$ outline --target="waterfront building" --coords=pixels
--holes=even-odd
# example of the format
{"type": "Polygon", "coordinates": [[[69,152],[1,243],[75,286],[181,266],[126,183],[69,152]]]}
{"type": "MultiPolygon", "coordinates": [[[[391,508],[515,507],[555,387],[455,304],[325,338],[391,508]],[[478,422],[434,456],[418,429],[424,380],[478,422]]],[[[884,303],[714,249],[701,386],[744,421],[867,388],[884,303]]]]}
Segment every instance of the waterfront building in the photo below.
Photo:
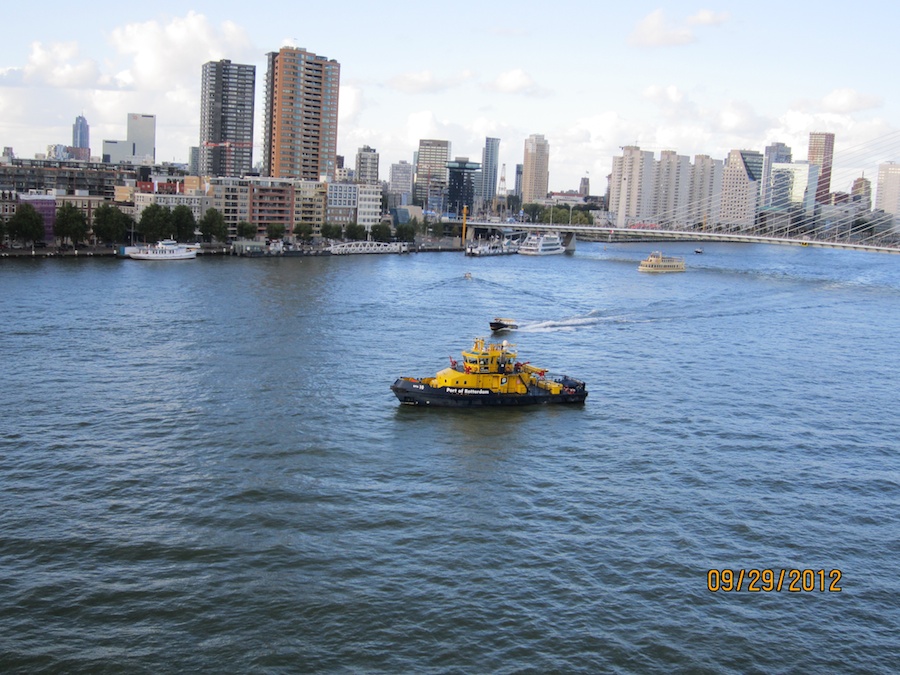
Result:
{"type": "Polygon", "coordinates": [[[462,218],[463,208],[467,207],[469,215],[474,215],[475,197],[476,193],[474,179],[475,175],[481,167],[479,163],[469,161],[467,157],[458,157],[447,164],[449,172],[448,201],[447,210],[458,217],[462,218]]]}
{"type": "Polygon", "coordinates": [[[449,141],[433,139],[422,139],[419,143],[416,159],[415,190],[414,201],[426,209],[438,212],[442,212],[449,181],[449,172],[447,164],[450,159],[450,151],[451,145],[449,141]]]}
{"type": "Polygon", "coordinates": [[[330,224],[337,224],[343,227],[351,223],[356,223],[363,226],[368,231],[381,220],[381,193],[380,186],[355,183],[344,183],[330,182],[327,187],[327,206],[326,221],[330,224]]]}
{"type": "Polygon", "coordinates": [[[831,187],[831,182],[835,135],[827,132],[810,132],[809,137],[808,162],[820,166],[818,184],[815,199],[816,203],[825,204],[830,202],[829,195],[831,187]]]}
{"type": "Polygon", "coordinates": [[[179,206],[185,206],[190,209],[194,218],[198,222],[202,218],[206,210],[205,206],[207,202],[206,198],[199,192],[156,192],[152,188],[148,191],[136,189],[133,195],[134,210],[133,215],[138,223],[145,208],[153,204],[171,210],[179,206]]]}
{"type": "Polygon", "coordinates": [[[875,203],[875,209],[893,215],[895,223],[900,212],[900,164],[893,162],[879,164],[875,203]]]}
{"type": "Polygon", "coordinates": [[[228,233],[229,240],[237,238],[237,225],[242,222],[250,222],[249,206],[250,188],[250,180],[246,177],[209,177],[206,189],[206,198],[204,212],[209,208],[214,208],[222,214],[228,233]]]}
{"type": "Polygon", "coordinates": [[[609,209],[617,227],[624,227],[649,220],[655,222],[655,193],[657,172],[653,152],[643,151],[637,146],[624,146],[622,156],[613,158],[610,186],[609,209]]]}
{"type": "Polygon", "coordinates": [[[72,147],[77,148],[90,148],[90,142],[89,125],[86,119],[83,115],[78,115],[73,126],[73,132],[72,147]]]}
{"type": "Polygon", "coordinates": [[[660,153],[660,158],[656,165],[655,193],[654,197],[655,201],[654,210],[656,214],[656,222],[662,226],[670,226],[674,225],[685,226],[688,220],[691,179],[691,167],[690,158],[685,155],[678,155],[675,151],[665,150],[660,153]]]}
{"type": "Polygon", "coordinates": [[[26,193],[19,193],[17,197],[18,203],[29,203],[42,218],[44,229],[44,241],[49,242],[54,241],[54,233],[57,207],[56,196],[52,190],[33,190],[26,193]]]}
{"type": "Polygon", "coordinates": [[[321,56],[300,48],[282,47],[279,52],[269,52],[265,91],[263,174],[271,177],[309,180],[334,179],[337,157],[338,106],[340,77],[340,65],[336,60],[321,56]]]}
{"type": "Polygon", "coordinates": [[[760,205],[763,209],[772,206],[772,196],[771,192],[772,184],[772,165],[776,163],[784,164],[792,162],[792,152],[790,147],[780,142],[775,142],[766,147],[764,151],[764,160],[762,173],[760,205]]]}
{"type": "Polygon", "coordinates": [[[743,150],[732,150],[726,159],[723,176],[720,223],[728,228],[743,231],[752,229],[756,221],[764,156],[757,151],[743,150]]]}
{"type": "Polygon", "coordinates": [[[301,180],[294,182],[294,214],[295,226],[305,224],[311,226],[313,237],[321,237],[321,228],[326,222],[328,184],[320,181],[309,181],[301,180]]]}
{"type": "Polygon", "coordinates": [[[490,208],[497,193],[497,187],[499,160],[499,138],[486,137],[482,155],[481,170],[475,185],[475,193],[476,201],[484,208],[490,208]]]}
{"type": "Polygon", "coordinates": [[[579,192],[583,197],[588,197],[590,194],[590,181],[589,177],[585,176],[580,179],[579,192]]]}
{"type": "Polygon", "coordinates": [[[407,205],[411,200],[413,189],[414,166],[406,161],[402,159],[400,162],[392,164],[390,170],[388,190],[389,194],[399,195],[398,205],[407,205]]]}
{"type": "Polygon", "coordinates": [[[851,191],[851,199],[860,203],[861,207],[866,211],[872,210],[872,199],[871,182],[863,176],[854,180],[851,191]]]}
{"type": "Polygon", "coordinates": [[[69,148],[68,154],[70,158],[81,161],[90,161],[90,135],[88,122],[83,115],[78,115],[73,125],[72,144],[69,148]]]}
{"type": "Polygon", "coordinates": [[[116,186],[136,177],[136,167],[129,165],[113,165],[97,162],[91,163],[12,158],[0,163],[0,189],[22,193],[50,190],[57,194],[74,194],[80,191],[93,195],[99,195],[109,199],[113,198],[116,186]]]}
{"type": "Polygon", "coordinates": [[[533,134],[525,140],[522,182],[522,198],[523,204],[540,202],[546,198],[549,190],[549,157],[550,149],[549,142],[540,134],[533,134]]]}
{"type": "Polygon", "coordinates": [[[815,207],[815,196],[818,188],[819,166],[808,162],[795,162],[791,163],[772,163],[770,173],[770,201],[769,208],[776,210],[788,210],[808,216],[814,215],[815,207]]]}
{"type": "Polygon", "coordinates": [[[514,195],[521,200],[523,195],[523,173],[524,169],[522,164],[516,164],[515,168],[514,191],[514,195]]]}
{"type": "Polygon", "coordinates": [[[198,170],[200,175],[215,176],[241,176],[251,172],[254,123],[255,73],[256,69],[254,65],[239,64],[223,59],[202,64],[201,80],[199,162],[198,170]]]}
{"type": "Polygon", "coordinates": [[[121,163],[142,164],[155,164],[156,116],[151,114],[129,113],[127,117],[127,133],[126,140],[103,140],[103,162],[115,164],[121,163]]]}
{"type": "Polygon", "coordinates": [[[695,155],[692,170],[687,219],[690,226],[697,228],[705,229],[719,222],[720,217],[722,185],[724,172],[724,162],[703,154],[695,155]]]}
{"type": "Polygon", "coordinates": [[[367,145],[365,145],[358,150],[356,157],[356,163],[355,178],[356,182],[364,184],[373,185],[379,183],[379,152],[367,145]]]}

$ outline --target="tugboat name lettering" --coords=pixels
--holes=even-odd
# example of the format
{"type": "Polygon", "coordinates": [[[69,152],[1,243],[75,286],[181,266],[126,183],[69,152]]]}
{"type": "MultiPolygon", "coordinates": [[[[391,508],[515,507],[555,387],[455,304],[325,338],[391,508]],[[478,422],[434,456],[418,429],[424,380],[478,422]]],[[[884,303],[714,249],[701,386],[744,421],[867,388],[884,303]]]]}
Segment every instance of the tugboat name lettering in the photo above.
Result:
{"type": "Polygon", "coordinates": [[[477,395],[485,395],[490,394],[490,390],[486,389],[452,388],[449,387],[445,390],[450,394],[477,395]]]}

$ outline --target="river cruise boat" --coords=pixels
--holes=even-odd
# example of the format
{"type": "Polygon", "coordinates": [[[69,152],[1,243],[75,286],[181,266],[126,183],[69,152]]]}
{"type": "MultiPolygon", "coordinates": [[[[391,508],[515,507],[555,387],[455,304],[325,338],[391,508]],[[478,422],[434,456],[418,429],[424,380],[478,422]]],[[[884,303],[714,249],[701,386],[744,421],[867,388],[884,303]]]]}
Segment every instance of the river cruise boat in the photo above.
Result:
{"type": "Polygon", "coordinates": [[[552,255],[565,253],[565,248],[558,233],[540,233],[534,232],[527,235],[526,239],[519,245],[517,253],[525,255],[532,255],[536,256],[545,255],[552,255]]]}
{"type": "Polygon", "coordinates": [[[656,251],[651,253],[648,257],[640,262],[638,270],[644,272],[662,273],[669,272],[685,272],[685,262],[683,257],[665,256],[660,252],[656,251]]]}
{"type": "Polygon", "coordinates": [[[498,343],[487,343],[484,338],[476,338],[471,349],[462,352],[462,362],[450,358],[450,366],[440,371],[433,377],[400,377],[390,387],[402,404],[423,406],[452,407],[517,406],[543,404],[583,404],[588,393],[584,382],[565,375],[552,375],[545,369],[518,361],[515,348],[505,340],[498,343]]]}
{"type": "Polygon", "coordinates": [[[127,254],[130,258],[138,260],[186,260],[196,258],[199,247],[197,244],[180,244],[172,239],[166,239],[158,242],[153,246],[144,246],[129,250],[127,254]]]}

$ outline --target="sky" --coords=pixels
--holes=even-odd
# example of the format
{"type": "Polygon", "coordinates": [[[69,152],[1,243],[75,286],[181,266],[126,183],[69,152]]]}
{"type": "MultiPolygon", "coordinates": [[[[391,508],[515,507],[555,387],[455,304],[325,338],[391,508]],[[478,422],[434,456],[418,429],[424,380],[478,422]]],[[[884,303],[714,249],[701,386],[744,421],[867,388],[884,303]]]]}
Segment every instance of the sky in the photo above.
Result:
{"type": "Polygon", "coordinates": [[[380,178],[387,180],[391,163],[411,161],[421,138],[450,140],[452,156],[480,162],[485,136],[500,137],[500,157],[511,189],[527,136],[541,133],[550,143],[550,191],[577,190],[582,176],[590,178],[592,194],[604,194],[613,158],[624,146],[725,159],[730,149],[762,150],[773,141],[791,146],[795,160],[806,160],[810,131],[835,133],[835,167],[832,189],[849,191],[853,179],[864,174],[875,182],[879,162],[900,160],[900,90],[896,85],[896,34],[900,5],[879,0],[858,6],[759,1],[589,3],[582,1],[491,3],[457,0],[452,3],[253,3],[228,0],[125,4],[100,0],[79,4],[46,0],[38,12],[20,11],[4,17],[4,38],[0,45],[0,146],[11,146],[18,157],[32,157],[52,144],[71,144],[74,118],[82,113],[89,122],[92,154],[100,155],[103,140],[125,139],[127,113],[156,114],[157,161],[187,162],[190,147],[199,144],[199,94],[202,63],[222,59],[256,65],[257,87],[254,162],[261,160],[263,97],[267,54],[284,46],[301,47],[341,63],[338,151],[352,167],[357,150],[365,144],[380,152],[380,178]]]}

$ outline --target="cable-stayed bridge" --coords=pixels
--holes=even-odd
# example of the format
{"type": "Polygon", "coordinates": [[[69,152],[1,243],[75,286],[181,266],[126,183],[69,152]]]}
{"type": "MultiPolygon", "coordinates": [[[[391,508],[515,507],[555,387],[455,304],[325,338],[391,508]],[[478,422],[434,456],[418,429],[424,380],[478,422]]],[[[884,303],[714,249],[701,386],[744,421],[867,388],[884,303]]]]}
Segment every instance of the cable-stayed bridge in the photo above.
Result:
{"type": "MultiPolygon", "coordinates": [[[[473,222],[469,233],[503,229],[505,233],[550,230],[564,233],[570,251],[578,238],[607,241],[673,240],[738,242],[837,248],[877,252],[900,253],[900,220],[895,224],[893,213],[900,213],[900,163],[895,169],[890,166],[900,154],[900,131],[895,131],[869,141],[835,150],[830,168],[830,186],[847,191],[829,194],[828,204],[813,203],[821,186],[814,183],[819,174],[801,171],[815,162],[791,161],[791,149],[778,143],[788,154],[788,159],[773,164],[752,182],[740,186],[726,198],[724,189],[667,208],[636,207],[643,200],[672,204],[678,201],[676,183],[666,182],[660,168],[660,183],[643,184],[647,173],[621,173],[622,186],[627,180],[631,190],[622,200],[641,216],[623,217],[596,211],[591,225],[576,225],[563,222],[494,224],[473,222]],[[878,178],[880,210],[872,210],[872,182],[866,176],[878,178]],[[635,180],[645,187],[639,192],[634,192],[635,180]],[[758,207],[743,206],[755,201],[758,207]],[[740,207],[735,207],[735,194],[740,207]]],[[[560,204],[555,213],[563,221],[572,219],[572,205],[560,204]]],[[[760,153],[748,152],[762,167],[763,157],[760,153]]],[[[637,155],[653,155],[634,146],[637,155]]],[[[800,153],[793,153],[795,161],[800,153]]]]}
{"type": "Polygon", "coordinates": [[[560,233],[568,250],[574,250],[578,238],[591,241],[620,242],[645,240],[654,241],[734,242],[819,247],[900,254],[900,238],[896,234],[863,232],[842,232],[833,228],[813,229],[804,232],[790,231],[728,231],[721,228],[715,231],[643,224],[639,226],[617,227],[606,222],[588,225],[537,223],[509,223],[505,224],[471,221],[467,227],[467,239],[474,239],[480,232],[502,230],[507,236],[536,231],[545,232],[554,231],[560,233]]]}

